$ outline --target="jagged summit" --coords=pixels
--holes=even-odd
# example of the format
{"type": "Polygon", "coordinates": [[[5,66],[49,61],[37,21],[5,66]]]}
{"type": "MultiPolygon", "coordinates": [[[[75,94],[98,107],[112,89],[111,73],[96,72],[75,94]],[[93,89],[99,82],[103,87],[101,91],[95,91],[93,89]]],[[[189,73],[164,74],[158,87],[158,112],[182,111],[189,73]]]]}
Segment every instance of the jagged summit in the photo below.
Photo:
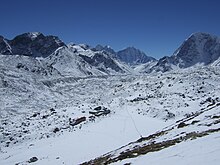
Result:
{"type": "Polygon", "coordinates": [[[56,49],[62,46],[65,46],[65,43],[60,40],[57,36],[54,36],[50,35],[46,36],[39,32],[27,32],[29,33],[24,33],[15,37],[14,39],[10,40],[3,38],[5,37],[0,37],[0,52],[1,54],[12,55],[23,55],[35,57],[46,57],[53,53],[56,49]]]}
{"type": "Polygon", "coordinates": [[[28,38],[33,39],[33,40],[40,36],[44,37],[44,35],[40,32],[26,32],[28,33],[24,33],[15,37],[14,39],[17,37],[23,38],[21,37],[28,38]]]}
{"type": "Polygon", "coordinates": [[[146,63],[150,61],[155,61],[157,60],[152,57],[147,56],[145,53],[138,49],[132,46],[126,48],[117,52],[109,46],[107,46],[97,45],[93,50],[104,51],[111,54],[117,59],[127,64],[132,65],[136,65],[146,63]]]}
{"type": "Polygon", "coordinates": [[[95,50],[102,51],[103,51],[113,54],[111,55],[116,55],[116,53],[114,49],[107,45],[105,46],[103,46],[99,44],[95,47],[95,50]]]}
{"type": "MultiPolygon", "coordinates": [[[[203,32],[194,32],[196,33],[192,33],[189,37],[188,39],[193,37],[198,38],[211,37],[218,37],[209,33],[203,32]]],[[[187,40],[187,39],[186,38],[186,40],[187,40]]]]}

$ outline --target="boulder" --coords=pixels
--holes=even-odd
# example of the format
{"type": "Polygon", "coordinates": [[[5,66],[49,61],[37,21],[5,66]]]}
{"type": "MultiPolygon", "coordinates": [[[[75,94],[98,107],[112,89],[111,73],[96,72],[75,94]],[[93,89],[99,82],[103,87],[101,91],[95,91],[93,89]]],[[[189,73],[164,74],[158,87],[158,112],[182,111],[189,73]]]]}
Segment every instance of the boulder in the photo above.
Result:
{"type": "Polygon", "coordinates": [[[69,124],[72,126],[78,125],[79,124],[85,121],[86,121],[86,117],[79,117],[81,118],[73,119],[73,121],[70,117],[69,122],[69,124]]]}
{"type": "Polygon", "coordinates": [[[94,111],[89,111],[89,113],[93,115],[98,117],[99,116],[106,115],[110,113],[111,111],[105,107],[101,106],[97,106],[99,107],[94,108],[94,111]]]}

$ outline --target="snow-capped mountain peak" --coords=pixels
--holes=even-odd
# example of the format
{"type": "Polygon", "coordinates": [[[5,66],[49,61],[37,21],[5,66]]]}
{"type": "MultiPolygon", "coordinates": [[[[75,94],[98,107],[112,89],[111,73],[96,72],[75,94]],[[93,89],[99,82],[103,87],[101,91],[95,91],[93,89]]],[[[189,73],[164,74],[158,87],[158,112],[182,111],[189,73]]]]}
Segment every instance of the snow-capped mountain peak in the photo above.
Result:
{"type": "Polygon", "coordinates": [[[26,35],[33,40],[37,38],[38,36],[43,35],[42,33],[38,32],[29,32],[24,34],[26,35]]]}

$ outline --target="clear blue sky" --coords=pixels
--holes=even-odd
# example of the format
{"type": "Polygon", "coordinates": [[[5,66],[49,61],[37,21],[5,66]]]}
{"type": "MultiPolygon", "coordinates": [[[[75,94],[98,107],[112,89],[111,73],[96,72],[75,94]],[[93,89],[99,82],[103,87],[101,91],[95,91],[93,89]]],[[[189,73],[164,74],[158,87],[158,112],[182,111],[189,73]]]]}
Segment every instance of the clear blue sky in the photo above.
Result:
{"type": "Polygon", "coordinates": [[[122,49],[128,46],[134,46],[142,50],[148,55],[158,58],[167,55],[171,55],[175,50],[191,33],[200,31],[207,32],[220,36],[220,0],[1,0],[0,7],[0,34],[10,39],[19,34],[26,32],[39,31],[47,35],[50,34],[59,36],[64,42],[85,43],[94,46],[97,44],[108,45],[112,46],[116,50],[122,49]]]}

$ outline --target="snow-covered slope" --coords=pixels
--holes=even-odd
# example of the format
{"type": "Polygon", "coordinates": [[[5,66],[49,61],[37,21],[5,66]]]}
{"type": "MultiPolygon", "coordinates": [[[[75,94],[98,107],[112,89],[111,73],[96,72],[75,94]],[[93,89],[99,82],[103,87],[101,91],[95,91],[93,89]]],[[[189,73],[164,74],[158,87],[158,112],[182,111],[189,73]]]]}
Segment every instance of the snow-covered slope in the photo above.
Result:
{"type": "MultiPolygon", "coordinates": [[[[81,78],[52,76],[53,77],[35,76],[26,72],[27,76],[24,76],[20,70],[13,69],[5,70],[1,76],[1,82],[0,93],[2,96],[0,102],[1,114],[0,123],[1,138],[0,164],[27,164],[36,160],[35,164],[78,164],[87,161],[131,142],[141,137],[146,137],[153,134],[158,131],[168,130],[168,133],[155,140],[157,142],[171,140],[176,136],[180,136],[180,132],[185,132],[184,136],[192,130],[204,131],[220,128],[218,123],[212,124],[213,123],[218,121],[219,111],[219,96],[220,92],[219,79],[220,77],[219,68],[206,66],[198,69],[192,68],[160,74],[156,73],[147,75],[136,76],[132,75],[116,76],[105,76],[81,78]],[[177,127],[180,119],[188,126],[182,129],[177,127]],[[203,124],[211,124],[210,127],[203,124]],[[190,123],[194,121],[194,125],[190,123]]],[[[205,136],[212,141],[215,136],[210,136],[205,136]]],[[[191,142],[188,140],[184,143],[191,142]]],[[[202,158],[198,157],[195,160],[202,158]]]]}
{"type": "Polygon", "coordinates": [[[211,104],[206,108],[197,113],[187,117],[171,125],[156,133],[146,137],[142,137],[136,141],[129,144],[95,159],[91,161],[83,163],[83,165],[92,164],[131,164],[131,162],[139,164],[143,164],[149,161],[149,159],[156,164],[175,164],[175,160],[178,160],[178,164],[190,164],[194,163],[207,164],[208,162],[214,164],[218,164],[217,160],[220,160],[218,156],[219,151],[220,121],[220,114],[219,110],[220,102],[215,104],[211,104]],[[164,160],[160,158],[167,155],[172,157],[167,157],[166,156],[164,160]],[[137,157],[142,157],[138,160],[137,157]],[[202,142],[205,144],[198,144],[202,142]],[[209,148],[202,148],[206,146],[209,148]],[[205,156],[205,162],[203,157],[203,156],[205,156]],[[191,150],[185,150],[188,148],[191,150]],[[209,140],[208,142],[204,140],[209,140]]]}
{"type": "Polygon", "coordinates": [[[36,105],[41,99],[45,99],[49,100],[53,99],[51,94],[47,87],[41,82],[41,80],[53,78],[60,77],[59,72],[51,66],[45,64],[44,62],[34,58],[26,56],[14,55],[0,55],[0,89],[1,99],[0,103],[1,107],[0,115],[2,120],[3,115],[8,117],[12,118],[13,115],[18,114],[26,113],[33,108],[34,109],[38,110],[42,107],[47,106],[45,102],[40,105],[36,106],[36,105]],[[12,114],[12,117],[8,114],[12,114]]]}
{"type": "Polygon", "coordinates": [[[214,66],[220,66],[220,56],[218,59],[214,61],[211,65],[214,66]]]}
{"type": "MultiPolygon", "coordinates": [[[[220,160],[218,155],[219,155],[220,142],[219,137],[219,133],[217,132],[201,138],[181,143],[158,152],[153,152],[143,156],[136,158],[124,161],[125,164],[125,162],[129,162],[132,164],[138,165],[142,165],[148,162],[149,164],[158,165],[164,164],[165,165],[169,165],[173,164],[174,165],[178,162],[178,165],[195,164],[207,164],[218,165],[220,160]]],[[[119,162],[121,163],[117,163],[117,164],[121,164],[124,162],[119,162]]]]}
{"type": "Polygon", "coordinates": [[[48,57],[46,59],[47,63],[49,64],[58,70],[62,75],[69,76],[79,77],[93,75],[108,75],[127,74],[133,71],[127,66],[119,62],[113,58],[108,54],[102,51],[94,51],[88,47],[84,45],[71,45],[71,44],[67,46],[69,47],[61,47],[48,57]]]}
{"type": "Polygon", "coordinates": [[[20,65],[17,68],[29,70],[34,71],[35,73],[36,69],[32,69],[32,65],[39,69],[44,70],[51,69],[51,72],[56,70],[60,76],[69,76],[78,77],[107,75],[126,74],[134,72],[130,67],[118,61],[110,54],[108,52],[96,50],[89,46],[85,44],[71,44],[67,45],[61,41],[58,37],[54,36],[45,36],[41,33],[37,32],[29,32],[17,36],[11,40],[6,39],[0,35],[0,53],[6,55],[12,55],[8,57],[2,56],[4,62],[1,66],[7,68],[8,65],[20,65]],[[13,55],[20,55],[19,60],[19,64],[16,60],[19,58],[13,56],[13,55]],[[29,56],[29,62],[25,61],[27,58],[21,56],[29,56]]]}
{"type": "Polygon", "coordinates": [[[61,47],[55,51],[55,52],[45,59],[45,60],[48,64],[54,68],[56,68],[62,76],[69,76],[80,77],[92,75],[103,75],[105,74],[97,69],[98,68],[93,67],[85,61],[77,54],[73,50],[68,48],[64,46],[65,47],[61,47]]]}
{"type": "Polygon", "coordinates": [[[154,67],[157,63],[157,61],[149,61],[149,62],[142,64],[140,64],[134,67],[135,74],[136,73],[149,73],[150,72],[152,67],[154,67]]]}
{"type": "MultiPolygon", "coordinates": [[[[170,57],[165,57],[163,65],[168,67],[159,66],[166,71],[171,68],[170,72],[162,73],[154,72],[145,74],[153,64],[148,63],[137,66],[133,70],[125,64],[119,61],[109,52],[92,48],[84,44],[69,44],[58,48],[51,54],[45,58],[20,55],[0,55],[0,164],[9,165],[13,164],[24,165],[32,163],[41,165],[60,164],[102,164],[114,163],[119,164],[144,164],[147,159],[153,163],[158,156],[158,165],[164,162],[171,163],[177,161],[181,164],[192,163],[194,162],[204,164],[208,161],[214,163],[220,153],[218,149],[220,125],[220,98],[220,77],[219,58],[213,61],[209,64],[183,68],[180,69],[179,65],[169,65],[166,60],[174,60],[170,57]],[[186,151],[192,145],[191,152],[199,151],[200,155],[193,153],[195,157],[191,158],[186,151]],[[207,152],[201,149],[200,142],[205,142],[204,147],[208,147],[207,152]],[[206,161],[201,161],[206,153],[208,157],[206,161]],[[172,155],[177,152],[180,157],[172,155]],[[143,74],[132,74],[138,72],[143,74]]],[[[11,50],[6,39],[1,38],[0,47],[7,51],[11,50]]],[[[28,36],[34,40],[39,34],[32,33],[28,36]]],[[[218,46],[211,47],[216,49],[215,54],[218,54],[218,46]]],[[[200,59],[200,52],[194,59],[200,59]]],[[[180,56],[181,49],[174,57],[180,56]]]]}

